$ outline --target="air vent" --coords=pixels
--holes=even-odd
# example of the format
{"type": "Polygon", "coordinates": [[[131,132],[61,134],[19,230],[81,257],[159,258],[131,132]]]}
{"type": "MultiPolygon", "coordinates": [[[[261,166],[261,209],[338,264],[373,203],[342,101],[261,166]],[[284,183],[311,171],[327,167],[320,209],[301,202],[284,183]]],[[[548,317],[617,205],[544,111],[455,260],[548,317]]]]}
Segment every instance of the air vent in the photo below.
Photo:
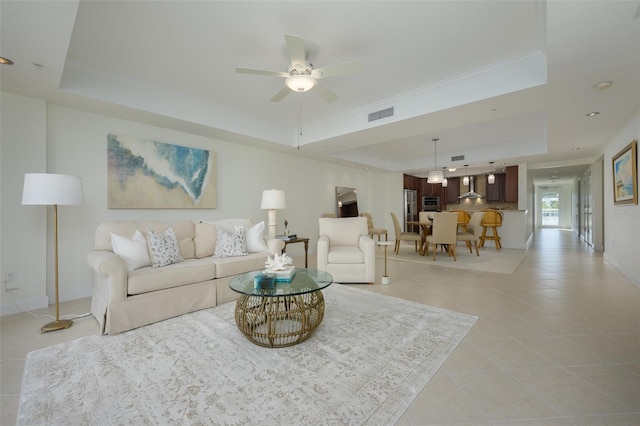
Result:
{"type": "Polygon", "coordinates": [[[460,161],[464,160],[465,156],[464,155],[461,155],[457,156],[453,156],[451,157],[451,161],[460,161]]]}
{"type": "Polygon", "coordinates": [[[378,120],[384,118],[389,117],[394,115],[394,107],[391,107],[386,109],[371,113],[368,114],[368,122],[370,122],[378,120]]]}

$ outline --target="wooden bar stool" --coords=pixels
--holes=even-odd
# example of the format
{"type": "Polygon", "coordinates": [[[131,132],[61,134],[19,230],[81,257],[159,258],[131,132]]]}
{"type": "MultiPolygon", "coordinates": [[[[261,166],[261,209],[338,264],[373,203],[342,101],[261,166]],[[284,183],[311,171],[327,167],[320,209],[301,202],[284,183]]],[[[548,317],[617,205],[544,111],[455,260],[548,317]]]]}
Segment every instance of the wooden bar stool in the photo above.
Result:
{"type": "Polygon", "coordinates": [[[501,245],[500,238],[498,233],[498,229],[502,224],[502,214],[498,211],[489,209],[487,210],[482,210],[484,213],[483,219],[481,223],[482,229],[482,233],[480,237],[480,247],[484,247],[485,240],[493,240],[497,249],[501,249],[501,245]],[[491,234],[487,235],[487,230],[491,230],[491,234]]]}

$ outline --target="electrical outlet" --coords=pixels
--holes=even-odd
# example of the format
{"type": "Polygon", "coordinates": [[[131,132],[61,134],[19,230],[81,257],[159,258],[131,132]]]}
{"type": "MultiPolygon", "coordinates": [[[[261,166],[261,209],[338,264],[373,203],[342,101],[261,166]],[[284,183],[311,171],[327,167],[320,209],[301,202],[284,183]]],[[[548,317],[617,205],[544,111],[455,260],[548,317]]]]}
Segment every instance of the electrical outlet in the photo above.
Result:
{"type": "Polygon", "coordinates": [[[12,282],[17,280],[17,273],[13,272],[9,272],[7,275],[7,279],[6,282],[12,282]]]}

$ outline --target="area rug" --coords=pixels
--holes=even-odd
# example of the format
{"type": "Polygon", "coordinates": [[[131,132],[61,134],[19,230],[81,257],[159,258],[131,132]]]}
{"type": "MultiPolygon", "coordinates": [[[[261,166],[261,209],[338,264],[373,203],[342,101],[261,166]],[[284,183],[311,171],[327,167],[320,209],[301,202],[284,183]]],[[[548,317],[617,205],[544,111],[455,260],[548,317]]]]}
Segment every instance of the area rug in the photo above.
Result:
{"type": "Polygon", "coordinates": [[[21,425],[112,425],[116,424],[229,425],[387,425],[394,424],[476,321],[475,317],[336,284],[323,290],[326,306],[324,321],[310,338],[299,345],[278,349],[262,348],[251,343],[238,331],[234,318],[235,302],[185,315],[114,336],[91,336],[32,352],[27,355],[17,422],[21,425]]]}
{"type": "MultiPolygon", "coordinates": [[[[394,261],[418,263],[430,265],[438,267],[445,267],[470,270],[484,272],[489,272],[505,274],[513,274],[526,258],[527,250],[513,249],[505,249],[497,250],[493,247],[479,248],[480,255],[477,256],[474,249],[473,254],[469,252],[468,248],[462,245],[457,245],[456,256],[456,261],[445,253],[439,250],[436,257],[436,261],[434,262],[431,250],[429,256],[422,256],[414,251],[413,245],[402,245],[398,256],[393,251],[393,245],[387,249],[387,257],[388,261],[394,261]]],[[[379,260],[384,258],[384,249],[379,246],[376,250],[376,256],[379,260]]]]}

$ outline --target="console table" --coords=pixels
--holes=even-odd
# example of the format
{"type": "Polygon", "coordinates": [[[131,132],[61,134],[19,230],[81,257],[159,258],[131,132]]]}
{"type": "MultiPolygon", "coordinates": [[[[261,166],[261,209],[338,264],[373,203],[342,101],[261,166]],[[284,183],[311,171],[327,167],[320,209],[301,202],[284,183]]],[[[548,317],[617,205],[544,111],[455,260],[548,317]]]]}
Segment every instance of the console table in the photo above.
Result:
{"type": "Polygon", "coordinates": [[[282,250],[281,254],[285,253],[286,251],[286,246],[289,244],[299,243],[302,242],[304,243],[305,257],[305,268],[308,268],[308,246],[309,238],[305,238],[299,237],[300,238],[296,238],[289,240],[281,240],[285,242],[285,246],[282,250]]]}

